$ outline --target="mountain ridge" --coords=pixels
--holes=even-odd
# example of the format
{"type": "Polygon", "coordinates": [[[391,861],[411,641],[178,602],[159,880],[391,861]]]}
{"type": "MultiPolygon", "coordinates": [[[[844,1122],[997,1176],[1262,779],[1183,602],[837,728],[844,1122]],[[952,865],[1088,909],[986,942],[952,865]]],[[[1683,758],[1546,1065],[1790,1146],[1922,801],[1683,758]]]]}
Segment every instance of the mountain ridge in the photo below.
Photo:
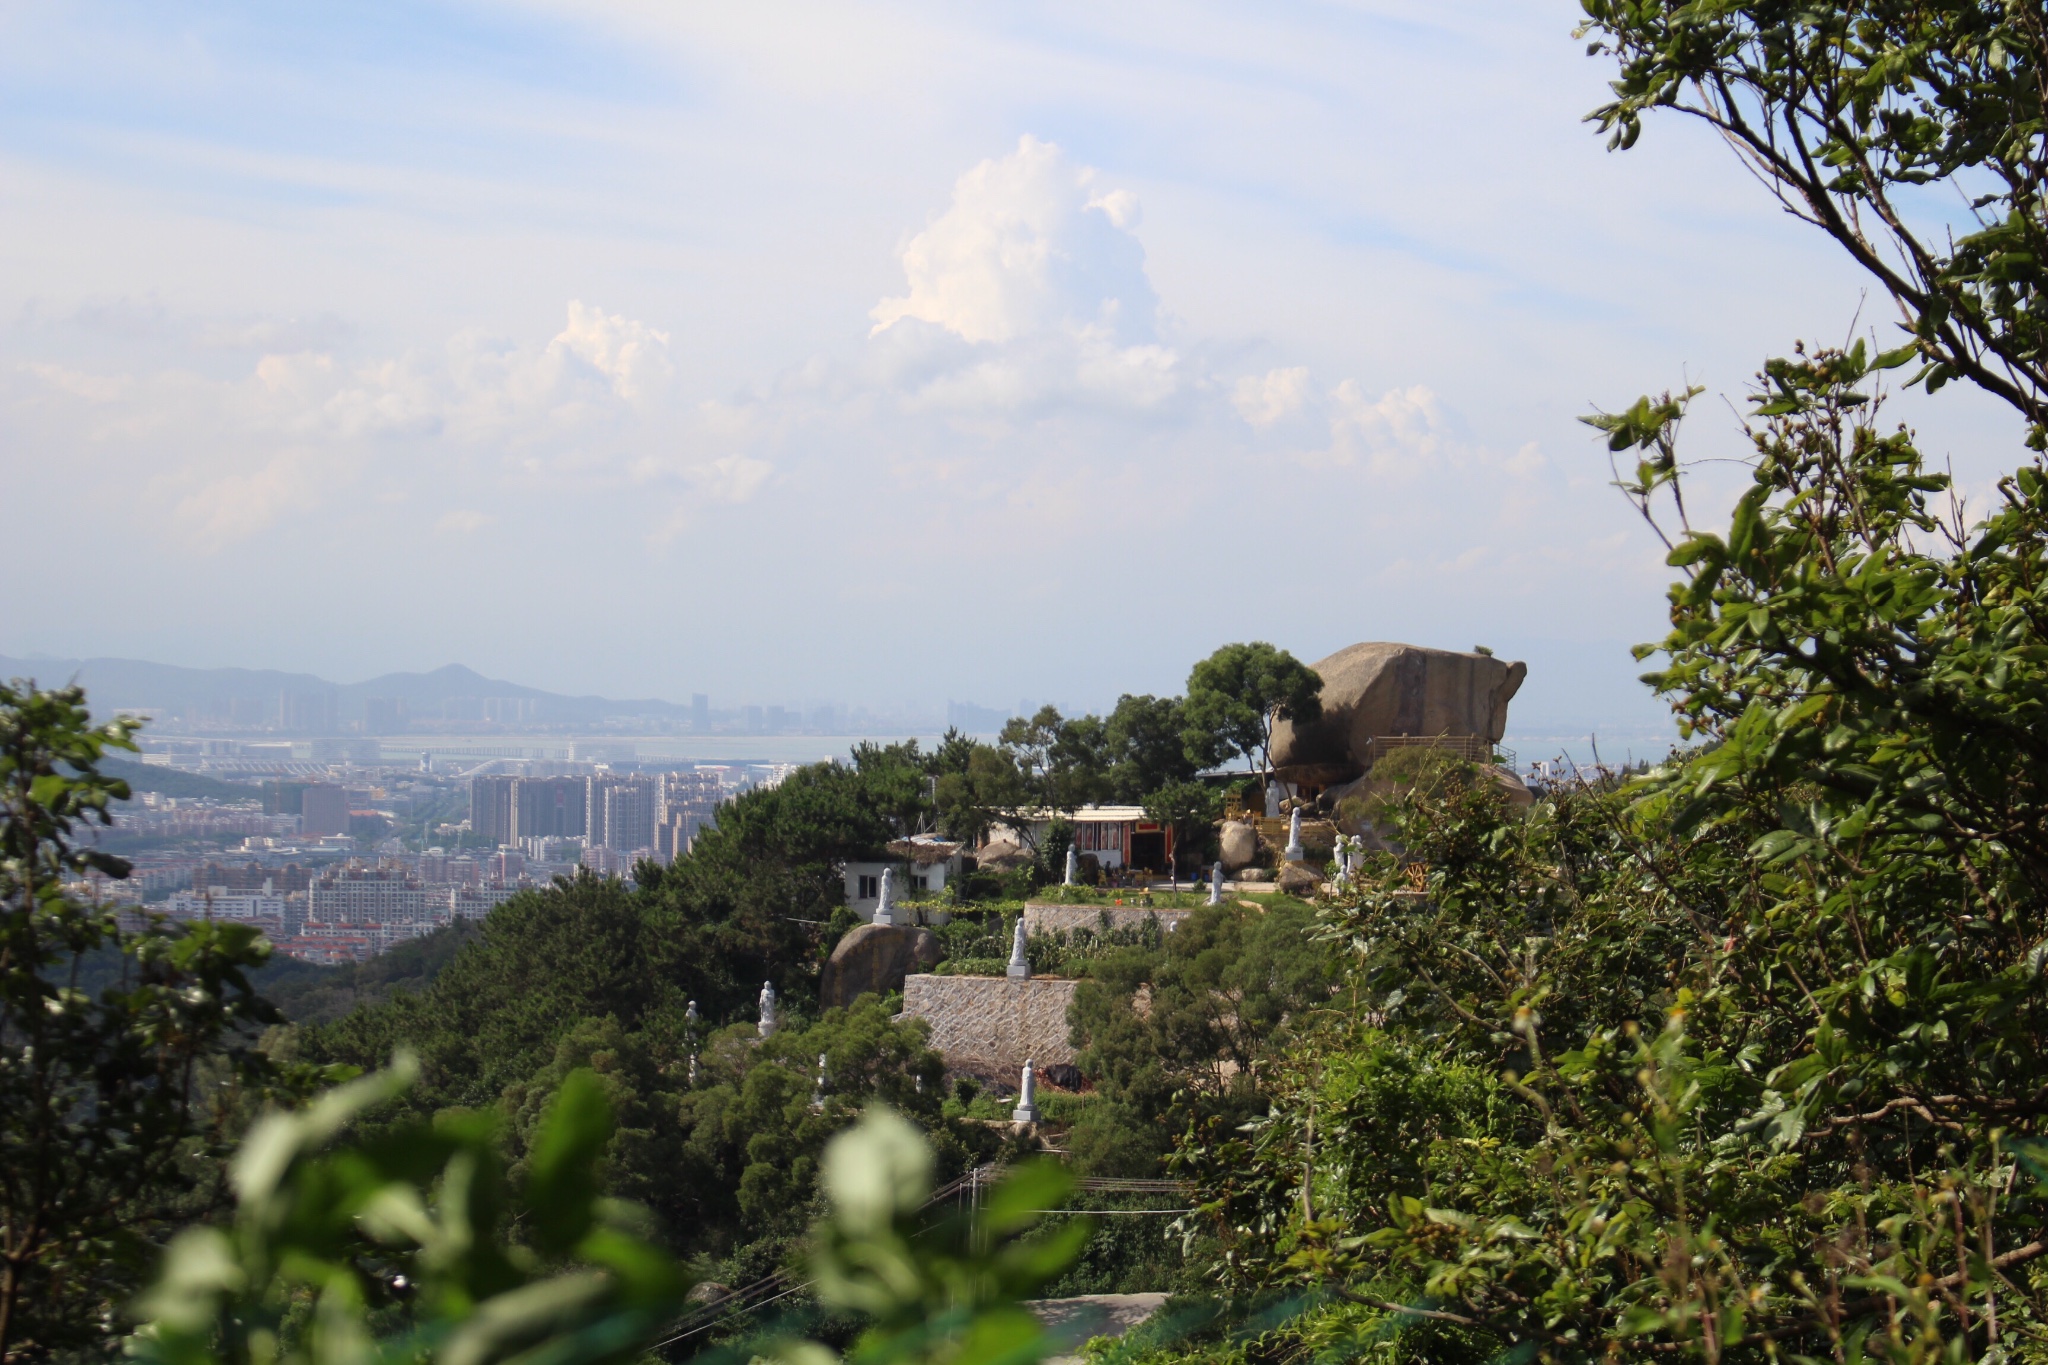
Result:
{"type": "Polygon", "coordinates": [[[60,685],[75,679],[85,686],[95,710],[177,709],[228,704],[238,700],[273,705],[284,692],[332,694],[341,719],[360,719],[369,699],[399,699],[415,709],[464,697],[533,700],[559,719],[583,719],[606,715],[687,715],[688,706],[656,698],[622,699],[556,693],[485,676],[458,662],[425,672],[398,671],[353,683],[337,683],[309,673],[231,667],[205,669],[111,656],[76,659],[0,655],[0,677],[34,679],[44,686],[60,685]]]}

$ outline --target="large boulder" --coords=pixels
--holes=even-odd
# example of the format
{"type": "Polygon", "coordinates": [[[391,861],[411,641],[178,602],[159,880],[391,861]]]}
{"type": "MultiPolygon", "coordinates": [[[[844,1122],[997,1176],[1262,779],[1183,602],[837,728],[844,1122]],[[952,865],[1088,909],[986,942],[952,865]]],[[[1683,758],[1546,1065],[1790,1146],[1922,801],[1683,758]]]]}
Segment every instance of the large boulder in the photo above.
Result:
{"type": "Polygon", "coordinates": [[[1278,875],[1277,886],[1281,892],[1303,898],[1313,896],[1320,888],[1321,878],[1317,870],[1305,862],[1289,862],[1284,864],[1278,875]]]}
{"type": "Polygon", "coordinates": [[[994,840],[976,849],[974,854],[978,868],[990,871],[1005,872],[1027,865],[1034,860],[1030,851],[1011,841],[1003,840],[994,840]]]}
{"type": "Polygon", "coordinates": [[[1485,655],[1378,642],[1356,644],[1311,665],[1323,681],[1321,720],[1304,726],[1280,719],[1273,728],[1272,759],[1281,780],[1324,787],[1358,777],[1374,759],[1371,741],[1378,736],[1470,736],[1497,743],[1505,731],[1508,705],[1526,676],[1526,665],[1485,655]]]}
{"type": "Polygon", "coordinates": [[[1248,821],[1226,821],[1221,828],[1219,843],[1220,858],[1226,870],[1232,872],[1251,865],[1258,856],[1258,837],[1256,827],[1248,821]]]}
{"type": "Polygon", "coordinates": [[[820,984],[820,1005],[825,1008],[850,1006],[863,993],[882,995],[901,990],[906,976],[912,973],[928,971],[944,958],[939,938],[929,930],[912,926],[864,924],[853,929],[840,940],[823,971],[820,984]]]}

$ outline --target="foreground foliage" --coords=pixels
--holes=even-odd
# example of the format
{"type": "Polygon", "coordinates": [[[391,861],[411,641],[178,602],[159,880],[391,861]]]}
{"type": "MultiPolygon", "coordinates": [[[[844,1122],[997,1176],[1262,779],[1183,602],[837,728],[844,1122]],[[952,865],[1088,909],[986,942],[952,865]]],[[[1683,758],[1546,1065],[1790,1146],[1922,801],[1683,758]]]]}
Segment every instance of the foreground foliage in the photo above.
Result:
{"type": "MultiPolygon", "coordinates": [[[[257,1125],[232,1165],[237,1208],[230,1223],[188,1229],[168,1249],[128,1353],[146,1365],[354,1365],[369,1361],[483,1365],[511,1361],[588,1365],[645,1358],[683,1312],[691,1277],[645,1237],[645,1210],[603,1195],[605,1156],[616,1120],[597,1073],[573,1069],[547,1098],[519,1180],[510,1179],[500,1160],[496,1111],[455,1112],[366,1131],[362,1122],[417,1081],[418,1064],[402,1054],[390,1069],[337,1088],[300,1113],[272,1113],[257,1125]]],[[[983,1210],[929,1218],[934,1156],[916,1127],[878,1105],[825,1153],[824,1182],[834,1209],[813,1234],[812,1269],[819,1301],[868,1323],[847,1359],[939,1365],[1035,1365],[1053,1345],[1019,1300],[1060,1274],[1086,1239],[1085,1227],[1035,1233],[1036,1208],[1064,1197],[1067,1180],[1051,1165],[1026,1165],[995,1189],[983,1210]]],[[[774,1335],[750,1345],[790,1365],[826,1365],[840,1357],[816,1340],[774,1335]]]]}
{"type": "MultiPolygon", "coordinates": [[[[1757,399],[1755,480],[1727,536],[1681,532],[1665,666],[1653,676],[1698,746],[1627,789],[1566,791],[1517,822],[1488,789],[1414,790],[1397,815],[1406,858],[1386,860],[1361,899],[1328,912],[1328,929],[1355,957],[1361,1005],[1295,1058],[1283,1103],[1249,1136],[1186,1152],[1233,1235],[1231,1272],[1254,1281],[1285,1271],[1333,1287],[1371,1283],[1384,1310],[1565,1360],[1678,1346],[1708,1356],[2048,1357],[2048,1136],[2048,859],[2047,484],[2030,468],[2003,484],[2004,507],[1965,534],[1928,502],[1946,483],[1925,470],[1905,433],[1878,431],[1865,394],[1873,365],[1860,348],[1772,365],[1757,399]]],[[[1670,445],[1670,420],[1609,424],[1619,444],[1670,445]]]]}
{"type": "Polygon", "coordinates": [[[273,1067],[255,1045],[258,1027],[278,1018],[251,990],[247,974],[268,957],[268,946],[247,925],[142,923],[124,928],[120,915],[66,888],[89,872],[122,878],[127,865],[90,847],[89,827],[107,823],[108,804],[130,795],[126,783],[100,770],[108,750],[133,750],[128,722],[93,726],[78,689],[47,690],[0,684],[0,1360],[26,1359],[102,1347],[110,1318],[139,1283],[159,1237],[216,1206],[222,1197],[219,1162],[243,1105],[272,1090],[290,1091],[309,1076],[273,1067]]]}

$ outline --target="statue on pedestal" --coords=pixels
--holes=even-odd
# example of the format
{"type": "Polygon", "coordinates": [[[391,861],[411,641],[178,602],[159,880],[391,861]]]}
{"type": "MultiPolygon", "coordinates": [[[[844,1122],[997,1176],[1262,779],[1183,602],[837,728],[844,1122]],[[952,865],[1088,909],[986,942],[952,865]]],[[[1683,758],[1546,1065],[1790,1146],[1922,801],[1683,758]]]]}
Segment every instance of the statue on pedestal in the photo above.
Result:
{"type": "Polygon", "coordinates": [[[1013,1122],[1019,1126],[1039,1123],[1041,1115],[1035,1103],[1035,1071],[1032,1061],[1027,1058],[1022,1070],[1019,1099],[1013,1113],[1013,1122]]]}
{"type": "Polygon", "coordinates": [[[1206,904],[1210,906],[1222,905],[1223,863],[1219,860],[1212,865],[1208,895],[1206,904]]]}
{"type": "Polygon", "coordinates": [[[1300,831],[1301,825],[1301,814],[1298,807],[1290,813],[1289,838],[1283,856],[1287,861],[1298,862],[1305,860],[1305,851],[1301,843],[1300,831]]]}
{"type": "Polygon", "coordinates": [[[1026,952],[1026,924],[1021,914],[1014,927],[1012,952],[1006,971],[1008,977],[1014,979],[1030,979],[1031,971],[1026,952]]]}
{"type": "Polygon", "coordinates": [[[777,1027],[777,996],[771,982],[765,982],[759,997],[759,1019],[757,1027],[759,1036],[764,1039],[772,1035],[777,1027]]]}
{"type": "Polygon", "coordinates": [[[1063,886],[1073,886],[1078,884],[1079,869],[1078,854],[1076,850],[1070,846],[1066,854],[1063,886]]]}
{"type": "Polygon", "coordinates": [[[885,866],[880,879],[879,899],[872,921],[876,925],[892,925],[896,923],[896,868],[885,866]]]}

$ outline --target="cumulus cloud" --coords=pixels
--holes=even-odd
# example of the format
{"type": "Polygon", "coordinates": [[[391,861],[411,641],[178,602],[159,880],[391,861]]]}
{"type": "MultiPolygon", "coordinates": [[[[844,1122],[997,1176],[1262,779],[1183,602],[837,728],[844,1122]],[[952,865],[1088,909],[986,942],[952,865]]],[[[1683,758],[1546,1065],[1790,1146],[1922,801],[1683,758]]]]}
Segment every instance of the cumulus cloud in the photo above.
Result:
{"type": "Polygon", "coordinates": [[[1333,391],[1329,462],[1343,466],[1362,462],[1376,474],[1407,470],[1435,461],[1444,449],[1443,419],[1435,393],[1421,385],[1389,389],[1374,400],[1357,381],[1345,380],[1333,391]]]}
{"type": "Polygon", "coordinates": [[[907,293],[882,300],[872,311],[874,339],[887,343],[881,360],[912,404],[920,408],[1009,410],[1067,400],[1139,409],[1157,406],[1179,389],[1178,354],[1157,340],[1157,299],[1145,270],[1144,248],[1132,231],[1141,216],[1137,197],[1128,190],[1102,187],[1095,169],[1075,166],[1058,146],[1026,135],[1010,155],[984,161],[958,178],[949,207],[901,250],[907,293]]]}
{"type": "Polygon", "coordinates": [[[634,402],[665,391],[675,372],[667,354],[670,335],[623,316],[605,314],[601,309],[585,305],[579,300],[568,303],[568,326],[550,342],[546,356],[557,366],[565,366],[571,358],[590,366],[609,381],[612,391],[621,399],[634,402]]]}
{"type": "Polygon", "coordinates": [[[1050,328],[1108,323],[1131,339],[1149,337],[1157,301],[1144,271],[1143,248],[1128,230],[1138,217],[1137,200],[1129,191],[1095,192],[1093,170],[1073,166],[1058,146],[1026,135],[1012,155],[984,161],[958,179],[949,209],[909,242],[901,254],[909,293],[880,302],[872,312],[877,333],[907,318],[933,323],[971,342],[1005,342],[1050,328]]]}
{"type": "Polygon", "coordinates": [[[1244,420],[1256,427],[1269,426],[1301,411],[1309,395],[1309,371],[1306,366],[1272,370],[1262,376],[1246,376],[1239,379],[1233,388],[1233,404],[1244,420]]]}
{"type": "Polygon", "coordinates": [[[309,458],[301,450],[277,454],[256,469],[219,477],[179,499],[173,510],[173,520],[185,542],[205,555],[215,553],[268,527],[283,514],[310,506],[316,489],[309,458]]]}

